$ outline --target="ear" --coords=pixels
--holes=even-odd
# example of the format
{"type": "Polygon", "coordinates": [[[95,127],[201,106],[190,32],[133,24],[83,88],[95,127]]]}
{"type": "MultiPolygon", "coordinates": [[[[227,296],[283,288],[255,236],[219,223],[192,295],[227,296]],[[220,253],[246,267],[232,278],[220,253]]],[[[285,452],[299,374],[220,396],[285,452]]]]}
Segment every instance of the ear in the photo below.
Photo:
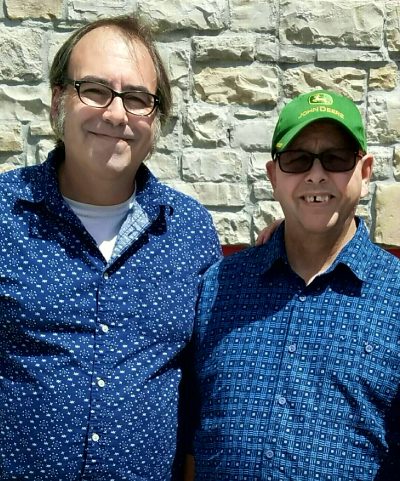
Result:
{"type": "Polygon", "coordinates": [[[362,198],[368,195],[369,193],[369,185],[372,174],[373,161],[373,157],[372,154],[366,154],[361,160],[362,164],[361,169],[362,182],[361,191],[360,197],[362,198]]]}
{"type": "Polygon", "coordinates": [[[267,172],[267,176],[271,183],[274,190],[275,190],[276,182],[276,170],[277,162],[271,160],[267,162],[266,167],[267,172]]]}
{"type": "Polygon", "coordinates": [[[50,113],[51,119],[55,119],[59,112],[59,106],[62,93],[62,88],[59,86],[57,86],[52,89],[52,95],[50,113]]]}

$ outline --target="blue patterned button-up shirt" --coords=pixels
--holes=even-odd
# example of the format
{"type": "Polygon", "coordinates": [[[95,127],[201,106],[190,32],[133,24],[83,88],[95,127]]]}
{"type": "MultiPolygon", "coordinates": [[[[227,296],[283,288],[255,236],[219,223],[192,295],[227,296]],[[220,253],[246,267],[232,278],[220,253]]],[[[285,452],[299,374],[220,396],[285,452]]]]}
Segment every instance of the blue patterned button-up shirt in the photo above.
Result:
{"type": "Polygon", "coordinates": [[[202,273],[220,257],[220,248],[210,216],[197,202],[159,183],[143,165],[138,172],[136,200],[122,227],[111,259],[107,264],[92,238],[62,199],[57,184],[55,154],[43,165],[7,172],[0,179],[0,480],[58,481],[63,480],[130,481],[169,480],[175,449],[177,425],[177,393],[181,375],[180,354],[191,335],[198,284],[202,273]]]}
{"type": "Polygon", "coordinates": [[[196,366],[199,378],[200,402],[200,425],[195,437],[196,481],[347,481],[400,481],[400,261],[371,243],[364,225],[360,220],[356,234],[325,273],[321,274],[309,286],[289,268],[284,248],[282,227],[267,245],[245,251],[223,260],[208,271],[204,279],[195,326],[196,366]]]}

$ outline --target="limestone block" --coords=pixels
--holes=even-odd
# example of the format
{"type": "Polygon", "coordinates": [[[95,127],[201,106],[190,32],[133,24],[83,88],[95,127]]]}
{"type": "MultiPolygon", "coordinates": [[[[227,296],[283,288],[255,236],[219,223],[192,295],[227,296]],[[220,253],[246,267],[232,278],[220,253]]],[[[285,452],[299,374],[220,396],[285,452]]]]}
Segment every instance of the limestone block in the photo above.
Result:
{"type": "Polygon", "coordinates": [[[162,129],[162,133],[156,142],[156,151],[177,151],[181,149],[182,145],[182,127],[180,119],[174,117],[170,117],[166,124],[162,129]]]}
{"type": "Polygon", "coordinates": [[[392,90],[397,86],[398,69],[395,63],[392,63],[376,69],[371,69],[368,84],[369,90],[383,90],[387,91],[392,90]]]}
{"type": "Polygon", "coordinates": [[[129,5],[127,0],[113,0],[112,2],[109,0],[69,0],[68,5],[67,20],[81,21],[85,23],[93,21],[105,16],[113,16],[130,13],[136,11],[136,1],[129,1],[129,5]]]}
{"type": "Polygon", "coordinates": [[[31,136],[36,137],[49,137],[53,136],[53,131],[52,129],[49,121],[35,121],[35,120],[30,123],[29,130],[31,136]]]}
{"type": "Polygon", "coordinates": [[[263,62],[267,62],[269,61],[273,62],[277,62],[279,57],[279,44],[276,37],[271,35],[264,34],[256,40],[256,59],[263,62]]]}
{"type": "Polygon", "coordinates": [[[314,63],[316,58],[316,53],[314,49],[307,48],[301,47],[294,45],[281,45],[279,55],[279,61],[283,63],[314,63]]]}
{"type": "Polygon", "coordinates": [[[387,44],[389,52],[398,53],[400,50],[400,26],[399,22],[400,16],[400,5],[398,1],[394,2],[389,2],[389,0],[386,4],[386,11],[387,17],[386,22],[386,26],[385,30],[386,34],[387,44]]]}
{"type": "Polygon", "coordinates": [[[138,14],[151,26],[154,31],[158,33],[185,29],[193,29],[207,31],[211,31],[223,29],[227,24],[228,17],[227,4],[226,0],[204,0],[200,3],[189,0],[138,0],[138,14]]]}
{"type": "Polygon", "coordinates": [[[358,69],[350,67],[338,67],[327,70],[312,66],[293,68],[285,71],[283,84],[286,96],[291,98],[302,93],[319,88],[332,90],[349,97],[356,102],[364,98],[367,86],[367,74],[365,70],[358,69]]]}
{"type": "Polygon", "coordinates": [[[24,144],[22,132],[22,127],[20,123],[11,121],[5,122],[4,121],[0,123],[0,152],[23,152],[24,148],[24,144]]]}
{"type": "Polygon", "coordinates": [[[269,200],[274,200],[273,190],[271,185],[269,181],[265,180],[263,181],[257,181],[252,184],[252,192],[253,196],[256,201],[269,200]]]}
{"type": "Polygon", "coordinates": [[[368,97],[369,101],[368,110],[368,138],[371,142],[382,143],[396,143],[400,137],[400,93],[398,88],[389,92],[370,92],[368,97]]]}
{"type": "Polygon", "coordinates": [[[184,130],[185,134],[184,139],[185,145],[197,147],[219,147],[227,145],[229,140],[229,135],[227,121],[227,112],[226,108],[213,108],[208,104],[200,104],[196,103],[189,106],[184,130]]]}
{"type": "Polygon", "coordinates": [[[48,69],[50,69],[50,66],[57,52],[64,42],[71,36],[72,30],[67,32],[62,33],[51,31],[47,33],[48,53],[47,59],[48,65],[48,69]]]}
{"type": "Polygon", "coordinates": [[[376,191],[376,199],[375,203],[376,215],[376,224],[374,234],[374,241],[385,246],[400,247],[400,227],[399,216],[400,194],[400,183],[390,184],[378,183],[376,191]]]}
{"type": "Polygon", "coordinates": [[[173,181],[168,184],[186,194],[197,199],[201,203],[206,206],[223,207],[243,207],[248,199],[247,185],[237,183],[219,183],[205,182],[189,183],[177,181],[173,181]]]}
{"type": "Polygon", "coordinates": [[[257,181],[261,180],[262,182],[266,182],[267,177],[266,168],[266,163],[271,157],[269,153],[261,152],[263,153],[251,152],[248,165],[248,179],[251,181],[257,181]]]}
{"type": "Polygon", "coordinates": [[[170,153],[166,154],[158,152],[155,152],[147,161],[146,159],[146,164],[152,172],[156,177],[163,181],[167,180],[176,179],[180,177],[180,154],[176,153],[170,153]]]}
{"type": "Polygon", "coordinates": [[[383,5],[381,1],[369,2],[362,0],[309,0],[302,2],[295,0],[283,0],[280,4],[279,36],[282,43],[316,46],[344,46],[353,47],[355,46],[380,48],[383,44],[383,37],[384,15],[383,5]]]}
{"type": "Polygon", "coordinates": [[[188,42],[176,42],[172,46],[157,44],[158,50],[165,66],[167,70],[169,79],[173,85],[184,89],[188,89],[188,83],[190,67],[190,47],[188,42]]]}
{"type": "Polygon", "coordinates": [[[220,103],[224,104],[231,103],[272,106],[276,105],[278,94],[278,73],[275,67],[261,65],[257,67],[250,66],[248,67],[236,67],[216,68],[206,67],[194,76],[194,84],[197,97],[212,103],[220,103]]]}
{"type": "Polygon", "coordinates": [[[378,50],[366,50],[343,48],[331,48],[327,49],[321,48],[316,51],[316,59],[320,62],[333,62],[348,63],[379,62],[388,61],[389,59],[386,49],[382,48],[378,50]]]}
{"type": "Polygon", "coordinates": [[[243,121],[233,127],[232,132],[232,137],[231,146],[235,148],[239,147],[247,151],[260,150],[266,150],[270,148],[272,139],[273,131],[271,128],[271,121],[268,119],[260,118],[258,119],[243,121]]]}
{"type": "Polygon", "coordinates": [[[21,19],[39,18],[48,19],[61,18],[62,14],[63,0],[42,0],[39,2],[36,0],[5,0],[5,7],[8,18],[20,20],[21,19]]]}
{"type": "Polygon", "coordinates": [[[191,182],[240,182],[245,180],[245,163],[241,154],[232,150],[197,149],[195,150],[184,151],[182,158],[182,176],[184,181],[191,182]]]}
{"type": "Polygon", "coordinates": [[[396,145],[394,149],[393,169],[394,176],[397,181],[400,181],[400,146],[398,145],[396,145]]]}
{"type": "Polygon", "coordinates": [[[231,24],[231,30],[246,30],[275,33],[278,22],[278,16],[279,0],[230,0],[231,24]]]}
{"type": "Polygon", "coordinates": [[[261,230],[267,226],[273,223],[274,220],[278,219],[283,217],[283,212],[280,205],[278,201],[261,201],[256,204],[253,214],[253,222],[255,234],[258,235],[261,230]]]}
{"type": "Polygon", "coordinates": [[[41,57],[42,43],[42,33],[39,29],[18,27],[11,28],[0,25],[0,49],[1,53],[0,60],[0,79],[3,81],[23,81],[27,82],[40,80],[42,77],[42,61],[41,57]]]}
{"type": "Polygon", "coordinates": [[[224,35],[225,36],[209,37],[195,37],[192,39],[192,43],[195,60],[199,62],[204,61],[208,62],[211,60],[221,60],[225,61],[232,60],[238,60],[249,61],[254,59],[255,51],[255,37],[251,35],[246,36],[224,35]]]}
{"type": "Polygon", "coordinates": [[[34,151],[34,155],[32,158],[28,156],[27,163],[28,165],[32,165],[37,164],[44,162],[47,158],[50,151],[53,150],[54,146],[54,142],[48,139],[43,139],[38,142],[34,151]]]}
{"type": "Polygon", "coordinates": [[[49,116],[50,94],[48,87],[46,85],[34,86],[25,85],[23,86],[8,86],[4,85],[0,87],[0,121],[5,120],[14,119],[22,121],[48,121],[49,116]]]}
{"type": "Polygon", "coordinates": [[[1,163],[0,166],[0,173],[6,172],[12,170],[14,170],[16,167],[17,166],[11,163],[1,163]]]}
{"type": "Polygon", "coordinates": [[[372,154],[374,158],[373,170],[372,181],[381,180],[385,180],[391,178],[391,167],[393,156],[393,147],[368,146],[368,152],[372,154]]]}
{"type": "Polygon", "coordinates": [[[229,212],[210,212],[212,216],[222,245],[236,245],[243,244],[248,245],[250,242],[250,234],[251,222],[250,215],[244,210],[235,213],[229,212]]]}
{"type": "Polygon", "coordinates": [[[371,211],[371,207],[370,203],[366,204],[361,203],[357,206],[356,211],[356,215],[364,220],[365,224],[369,231],[371,231],[372,220],[371,211]]]}

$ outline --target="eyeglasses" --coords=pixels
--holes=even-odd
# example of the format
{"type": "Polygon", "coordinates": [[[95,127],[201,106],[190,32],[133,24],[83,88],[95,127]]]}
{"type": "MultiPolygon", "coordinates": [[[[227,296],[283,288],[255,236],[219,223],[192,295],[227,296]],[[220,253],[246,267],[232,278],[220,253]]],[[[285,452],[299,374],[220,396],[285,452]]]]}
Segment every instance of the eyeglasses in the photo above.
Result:
{"type": "Polygon", "coordinates": [[[159,97],[150,93],[144,91],[136,90],[122,92],[118,92],[101,83],[91,81],[66,79],[66,83],[72,85],[76,90],[80,100],[86,105],[96,108],[106,108],[111,104],[115,97],[121,98],[124,107],[126,111],[134,115],[141,116],[148,116],[159,106],[160,102],[159,97]]]}
{"type": "Polygon", "coordinates": [[[362,153],[360,151],[356,151],[349,149],[333,149],[318,153],[312,153],[307,151],[297,150],[288,150],[276,153],[274,160],[278,161],[280,169],[286,173],[304,173],[311,169],[315,159],[319,159],[323,168],[329,172],[344,172],[352,170],[355,167],[357,159],[362,157],[362,153]]]}

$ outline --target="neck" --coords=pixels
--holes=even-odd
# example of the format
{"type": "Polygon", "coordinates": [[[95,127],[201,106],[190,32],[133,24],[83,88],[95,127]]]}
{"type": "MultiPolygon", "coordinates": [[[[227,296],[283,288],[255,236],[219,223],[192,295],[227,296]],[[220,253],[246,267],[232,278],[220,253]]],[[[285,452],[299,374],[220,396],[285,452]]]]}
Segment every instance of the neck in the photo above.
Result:
{"type": "Polygon", "coordinates": [[[121,204],[132,196],[135,188],[135,179],[126,175],[117,179],[113,178],[109,179],[92,178],[85,176],[80,172],[71,171],[71,169],[66,168],[66,163],[64,162],[59,166],[58,173],[58,177],[59,187],[62,195],[78,202],[99,206],[107,206],[121,204]]]}
{"type": "Polygon", "coordinates": [[[285,245],[289,263],[292,269],[305,281],[306,285],[310,284],[316,276],[327,270],[339,254],[345,245],[349,242],[356,232],[356,221],[353,219],[346,230],[332,239],[332,235],[316,234],[307,233],[307,235],[299,236],[298,232],[292,232],[285,226],[285,245]]]}

